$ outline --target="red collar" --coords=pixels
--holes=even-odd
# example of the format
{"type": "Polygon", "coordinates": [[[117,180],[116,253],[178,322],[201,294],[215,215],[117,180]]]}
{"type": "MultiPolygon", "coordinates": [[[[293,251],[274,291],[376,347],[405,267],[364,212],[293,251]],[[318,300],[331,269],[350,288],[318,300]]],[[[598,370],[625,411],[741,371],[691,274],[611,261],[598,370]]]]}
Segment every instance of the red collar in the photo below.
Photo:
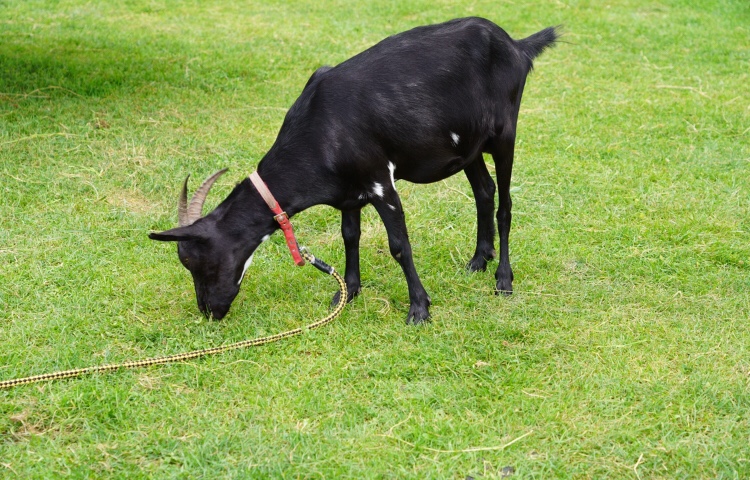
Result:
{"type": "Polygon", "coordinates": [[[288,247],[296,265],[300,266],[305,265],[305,261],[300,254],[299,247],[291,224],[287,214],[281,208],[276,200],[273,196],[265,183],[256,171],[251,174],[249,178],[264,200],[270,209],[274,214],[274,218],[279,224],[284,234],[288,247]]]}

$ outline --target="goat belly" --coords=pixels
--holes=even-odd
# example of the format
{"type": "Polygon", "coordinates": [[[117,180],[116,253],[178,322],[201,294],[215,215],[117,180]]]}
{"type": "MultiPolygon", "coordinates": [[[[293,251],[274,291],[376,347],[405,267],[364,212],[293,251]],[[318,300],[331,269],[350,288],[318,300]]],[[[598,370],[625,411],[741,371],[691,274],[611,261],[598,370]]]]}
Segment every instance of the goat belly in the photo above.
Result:
{"type": "Polygon", "coordinates": [[[397,163],[397,178],[405,180],[412,183],[423,184],[433,183],[449,177],[463,170],[467,165],[471,163],[471,159],[460,156],[453,156],[451,157],[428,157],[420,159],[411,159],[402,161],[397,163]]]}

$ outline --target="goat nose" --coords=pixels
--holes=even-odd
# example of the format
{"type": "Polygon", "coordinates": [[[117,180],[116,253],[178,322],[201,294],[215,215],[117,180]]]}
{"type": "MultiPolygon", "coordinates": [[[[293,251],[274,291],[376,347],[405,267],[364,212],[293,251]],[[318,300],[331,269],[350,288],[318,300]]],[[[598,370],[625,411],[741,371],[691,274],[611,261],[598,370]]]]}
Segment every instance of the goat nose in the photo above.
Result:
{"type": "Polygon", "coordinates": [[[208,310],[207,317],[210,313],[211,318],[215,320],[220,320],[227,314],[229,309],[229,305],[212,305],[208,306],[208,310]]]}

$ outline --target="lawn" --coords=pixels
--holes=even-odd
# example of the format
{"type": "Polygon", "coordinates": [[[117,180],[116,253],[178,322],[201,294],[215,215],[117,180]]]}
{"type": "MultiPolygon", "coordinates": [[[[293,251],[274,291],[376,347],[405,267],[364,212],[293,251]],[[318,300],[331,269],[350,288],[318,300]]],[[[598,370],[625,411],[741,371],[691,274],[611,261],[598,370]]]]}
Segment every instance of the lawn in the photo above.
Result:
{"type": "MultiPolygon", "coordinates": [[[[180,183],[190,173],[193,187],[216,169],[231,168],[213,189],[206,208],[213,208],[260,160],[274,140],[285,113],[317,66],[336,64],[389,35],[420,25],[468,15],[487,16],[519,39],[550,25],[564,25],[564,41],[538,59],[527,84],[520,115],[512,191],[514,206],[510,245],[516,291],[510,299],[493,295],[495,261],[485,273],[470,274],[463,268],[473,253],[476,224],[470,187],[463,174],[432,185],[399,184],[418,270],[433,301],[431,324],[418,327],[404,325],[408,303],[405,279],[389,253],[384,227],[372,208],[364,209],[362,244],[363,292],[333,325],[279,343],[188,362],[0,390],[0,478],[72,478],[749,478],[750,470],[750,14],[746,0],[472,1],[417,0],[380,2],[304,1],[2,1],[0,10],[0,379],[171,354],[271,334],[324,317],[336,284],[310,267],[295,269],[279,232],[260,248],[228,317],[217,323],[199,314],[189,273],[179,264],[173,245],[149,241],[147,232],[174,227],[180,183]]],[[[344,263],[338,211],[317,206],[293,218],[300,242],[339,269],[344,263]]]]}

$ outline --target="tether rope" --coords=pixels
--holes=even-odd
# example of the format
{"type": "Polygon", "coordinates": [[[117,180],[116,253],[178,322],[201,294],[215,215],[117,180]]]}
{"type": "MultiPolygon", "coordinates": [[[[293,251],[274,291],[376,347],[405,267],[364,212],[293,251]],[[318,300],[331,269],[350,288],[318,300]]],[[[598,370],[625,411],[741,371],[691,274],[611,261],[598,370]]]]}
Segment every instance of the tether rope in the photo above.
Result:
{"type": "Polygon", "coordinates": [[[330,275],[338,282],[340,290],[340,298],[333,310],[324,318],[306,326],[269,336],[241,341],[236,343],[178,354],[135,361],[82,368],[43,374],[21,378],[7,380],[0,382],[0,389],[46,381],[78,377],[99,372],[107,372],[122,369],[129,369],[178,362],[226,352],[234,350],[268,344],[318,328],[331,322],[341,314],[346,304],[347,298],[347,288],[344,279],[331,267],[307,252],[301,253],[307,261],[321,271],[330,275]]]}

